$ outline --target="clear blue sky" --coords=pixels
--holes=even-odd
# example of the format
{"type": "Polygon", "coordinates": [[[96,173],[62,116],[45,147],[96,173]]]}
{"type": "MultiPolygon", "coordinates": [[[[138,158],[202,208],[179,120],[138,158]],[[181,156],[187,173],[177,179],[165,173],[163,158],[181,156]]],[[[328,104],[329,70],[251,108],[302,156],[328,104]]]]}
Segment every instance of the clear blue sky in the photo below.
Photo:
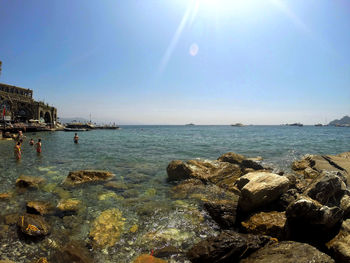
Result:
{"type": "Polygon", "coordinates": [[[0,82],[16,85],[34,90],[34,96],[57,107],[60,117],[88,117],[90,112],[94,120],[115,121],[121,124],[183,124],[191,122],[198,124],[227,124],[239,122],[247,124],[277,124],[289,122],[302,122],[306,124],[329,121],[350,113],[350,1],[345,0],[136,0],[0,0],[0,60],[4,61],[0,82]]]}

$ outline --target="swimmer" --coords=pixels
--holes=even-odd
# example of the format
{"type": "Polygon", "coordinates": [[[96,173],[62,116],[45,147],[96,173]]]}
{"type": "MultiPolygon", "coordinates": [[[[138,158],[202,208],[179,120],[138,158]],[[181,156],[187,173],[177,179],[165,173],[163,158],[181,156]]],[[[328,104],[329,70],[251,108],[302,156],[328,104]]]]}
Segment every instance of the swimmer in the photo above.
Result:
{"type": "Polygon", "coordinates": [[[34,141],[32,137],[29,143],[29,145],[33,146],[35,142],[34,141]]]}
{"type": "Polygon", "coordinates": [[[79,136],[77,134],[76,132],[73,140],[75,141],[73,142],[77,144],[79,139],[79,136]]]}
{"type": "Polygon", "coordinates": [[[21,159],[21,144],[18,140],[18,142],[16,142],[16,144],[14,148],[14,151],[15,157],[18,161],[19,160],[21,159]]]}
{"type": "Polygon", "coordinates": [[[42,146],[41,139],[38,139],[38,142],[36,144],[36,149],[38,154],[40,154],[42,150],[42,146]]]}

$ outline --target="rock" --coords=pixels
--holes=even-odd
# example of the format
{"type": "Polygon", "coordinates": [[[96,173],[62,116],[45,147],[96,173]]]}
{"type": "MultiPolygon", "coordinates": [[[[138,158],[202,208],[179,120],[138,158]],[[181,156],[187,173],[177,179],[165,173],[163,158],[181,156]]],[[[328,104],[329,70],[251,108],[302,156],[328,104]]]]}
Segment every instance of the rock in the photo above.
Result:
{"type": "Polygon", "coordinates": [[[231,228],[234,226],[236,219],[236,211],[238,203],[238,196],[236,196],[236,199],[231,200],[227,200],[209,201],[204,203],[204,207],[208,212],[211,217],[218,223],[218,225],[225,229],[231,228]]]}
{"type": "Polygon", "coordinates": [[[8,260],[0,260],[0,263],[16,263],[14,261],[8,260]]]}
{"type": "Polygon", "coordinates": [[[57,208],[61,211],[78,211],[81,207],[81,201],[76,199],[62,199],[64,200],[60,200],[57,206],[57,208]]]}
{"type": "Polygon", "coordinates": [[[190,160],[185,163],[181,161],[173,161],[167,166],[168,178],[170,180],[180,180],[191,179],[189,178],[200,180],[203,182],[210,182],[219,186],[225,188],[229,189],[233,187],[234,183],[242,174],[240,167],[237,165],[225,162],[213,161],[206,160],[204,161],[194,160],[190,160]]]}
{"type": "Polygon", "coordinates": [[[290,241],[281,241],[283,242],[269,244],[264,247],[253,253],[247,258],[240,261],[240,263],[296,263],[294,262],[303,263],[309,263],[313,262],[322,263],[334,263],[333,259],[327,255],[321,252],[314,247],[308,244],[290,241]]]}
{"type": "Polygon", "coordinates": [[[289,189],[288,191],[282,194],[279,200],[279,205],[283,208],[281,209],[286,210],[287,207],[299,197],[299,193],[298,193],[297,189],[289,189]]]}
{"type": "Polygon", "coordinates": [[[245,156],[231,152],[224,154],[218,158],[218,161],[224,162],[228,162],[230,163],[239,165],[243,172],[245,168],[246,169],[252,169],[256,171],[257,170],[262,170],[265,168],[255,161],[257,161],[262,159],[261,157],[259,158],[246,158],[245,156]]]}
{"type": "Polygon", "coordinates": [[[108,171],[92,170],[80,170],[78,171],[74,171],[70,172],[66,179],[64,183],[68,185],[77,185],[89,182],[102,181],[107,180],[113,177],[115,175],[108,171]]]}
{"type": "Polygon", "coordinates": [[[194,193],[200,192],[204,192],[206,188],[206,187],[202,181],[195,179],[188,179],[184,181],[183,181],[177,185],[171,188],[171,194],[174,199],[183,199],[188,198],[188,196],[194,193]]]}
{"type": "Polygon", "coordinates": [[[271,211],[273,212],[261,212],[252,216],[247,220],[241,223],[242,225],[248,233],[266,235],[274,237],[280,240],[286,237],[286,226],[287,218],[284,212],[271,211]]]}
{"type": "Polygon", "coordinates": [[[106,191],[108,192],[103,193],[98,196],[98,200],[102,201],[110,199],[120,200],[124,200],[124,197],[122,196],[117,195],[115,192],[111,191],[106,191]]]}
{"type": "Polygon", "coordinates": [[[103,248],[107,248],[114,245],[118,241],[123,230],[125,220],[122,216],[122,212],[117,209],[113,208],[108,210],[103,211],[99,217],[93,222],[92,227],[88,236],[92,239],[92,243],[94,247],[103,248]]]}
{"type": "Polygon", "coordinates": [[[183,161],[179,160],[172,160],[167,167],[168,180],[171,181],[176,181],[185,180],[190,178],[191,171],[183,161]]]}
{"type": "Polygon", "coordinates": [[[274,201],[280,197],[282,193],[286,192],[289,185],[289,181],[286,177],[271,173],[265,172],[254,172],[246,174],[237,180],[236,184],[237,188],[241,191],[241,197],[239,203],[240,208],[244,211],[249,211],[268,204],[274,201]]]}
{"type": "Polygon", "coordinates": [[[143,254],[139,256],[131,263],[166,263],[167,261],[157,258],[147,254],[143,254]]]}
{"type": "Polygon", "coordinates": [[[224,231],[216,237],[210,237],[196,244],[187,252],[187,256],[192,263],[210,263],[237,262],[251,253],[260,248],[270,241],[269,237],[251,235],[249,234],[241,234],[236,232],[230,231],[224,231]]]}
{"type": "Polygon", "coordinates": [[[107,188],[111,188],[117,190],[127,190],[128,188],[128,187],[125,183],[121,182],[116,182],[112,181],[114,182],[108,182],[103,185],[107,188]]]}
{"type": "Polygon", "coordinates": [[[46,180],[43,178],[39,177],[29,176],[21,175],[16,181],[16,186],[20,188],[38,188],[40,184],[44,182],[46,180]]]}
{"type": "Polygon", "coordinates": [[[30,201],[29,203],[28,201],[26,205],[27,213],[44,215],[47,214],[49,214],[53,209],[52,205],[48,202],[36,201],[30,201]]]}
{"type": "Polygon", "coordinates": [[[19,214],[15,213],[13,214],[11,214],[5,215],[5,224],[8,225],[13,225],[17,224],[18,220],[18,219],[20,216],[19,214]]]}
{"type": "Polygon", "coordinates": [[[325,245],[333,252],[336,262],[342,263],[346,263],[350,262],[350,219],[343,221],[343,222],[340,230],[337,236],[336,236],[330,241],[325,245]]]}
{"type": "Polygon", "coordinates": [[[91,263],[93,262],[92,257],[87,248],[82,244],[76,241],[73,241],[68,243],[68,244],[56,251],[50,259],[51,262],[60,263],[66,263],[70,262],[79,263],[91,263]]]}
{"type": "Polygon", "coordinates": [[[341,200],[340,203],[340,207],[344,212],[344,217],[347,218],[350,214],[350,196],[348,195],[344,195],[341,200]]]}
{"type": "Polygon", "coordinates": [[[182,251],[177,248],[173,246],[167,246],[160,249],[156,249],[154,252],[154,256],[160,258],[168,258],[174,255],[182,254],[182,251]]]}
{"type": "Polygon", "coordinates": [[[341,174],[337,172],[333,172],[323,171],[308,187],[304,193],[315,200],[324,205],[332,206],[339,205],[341,199],[346,189],[346,185],[345,184],[346,178],[341,174]]]}
{"type": "Polygon", "coordinates": [[[39,215],[29,214],[25,214],[21,216],[20,216],[17,223],[22,233],[23,233],[30,236],[44,236],[49,234],[50,232],[50,227],[46,222],[43,217],[39,215]]]}
{"type": "Polygon", "coordinates": [[[0,200],[6,200],[11,198],[12,196],[12,194],[10,193],[0,193],[0,200]]]}
{"type": "Polygon", "coordinates": [[[155,241],[162,244],[173,243],[171,244],[177,243],[175,244],[180,245],[193,236],[192,235],[192,234],[188,232],[183,232],[176,228],[167,228],[165,229],[161,229],[157,231],[146,233],[142,238],[146,243],[149,242],[153,242],[155,241]]]}
{"type": "Polygon", "coordinates": [[[42,257],[44,258],[40,258],[36,260],[32,261],[32,263],[49,263],[47,259],[48,258],[42,257]]]}
{"type": "Polygon", "coordinates": [[[317,174],[323,171],[331,171],[340,172],[347,176],[347,183],[349,186],[350,180],[350,152],[346,152],[336,155],[308,155],[304,156],[301,160],[294,162],[291,168],[297,172],[297,173],[305,175],[306,177],[310,177],[314,178],[317,174]]]}

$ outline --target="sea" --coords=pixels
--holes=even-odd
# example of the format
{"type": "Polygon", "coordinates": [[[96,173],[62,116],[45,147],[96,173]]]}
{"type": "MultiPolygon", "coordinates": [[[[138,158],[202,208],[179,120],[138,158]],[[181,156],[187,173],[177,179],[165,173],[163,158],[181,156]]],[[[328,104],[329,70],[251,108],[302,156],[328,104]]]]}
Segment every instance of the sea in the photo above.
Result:
{"type": "MultiPolygon", "coordinates": [[[[234,152],[250,157],[262,156],[262,164],[277,171],[291,172],[291,163],[306,154],[336,154],[350,150],[350,127],[282,126],[247,126],[241,127],[223,126],[123,126],[118,130],[95,130],[78,133],[80,139],[78,144],[73,143],[74,133],[61,131],[54,132],[26,133],[22,149],[22,160],[18,162],[14,157],[14,142],[9,140],[0,140],[0,193],[13,192],[13,197],[9,200],[0,200],[0,230],[4,224],[4,217],[9,214],[26,212],[26,201],[47,201],[55,205],[62,199],[71,198],[80,200],[82,208],[78,213],[64,216],[51,215],[44,217],[52,227],[51,234],[42,240],[29,241],[19,238],[17,234],[4,234],[0,231],[0,259],[8,259],[20,263],[43,257],[49,258],[61,246],[72,241],[89,244],[89,234],[93,221],[104,211],[117,208],[122,214],[124,224],[122,232],[117,243],[109,248],[95,249],[87,246],[95,262],[132,262],[134,258],[141,254],[149,254],[158,249],[168,246],[184,251],[204,238],[218,234],[219,228],[204,211],[198,198],[176,199],[170,190],[175,184],[167,181],[166,167],[172,160],[207,159],[213,160],[227,152],[234,152]],[[116,175],[113,181],[121,185],[120,189],[108,188],[103,183],[87,184],[71,188],[62,184],[70,171],[82,169],[108,170],[116,175]],[[39,176],[45,178],[45,184],[38,189],[19,192],[15,186],[16,179],[21,175],[39,176]],[[28,145],[31,138],[42,140],[42,154],[38,156],[33,146],[28,145]]],[[[174,258],[168,262],[181,262],[174,258]]]]}

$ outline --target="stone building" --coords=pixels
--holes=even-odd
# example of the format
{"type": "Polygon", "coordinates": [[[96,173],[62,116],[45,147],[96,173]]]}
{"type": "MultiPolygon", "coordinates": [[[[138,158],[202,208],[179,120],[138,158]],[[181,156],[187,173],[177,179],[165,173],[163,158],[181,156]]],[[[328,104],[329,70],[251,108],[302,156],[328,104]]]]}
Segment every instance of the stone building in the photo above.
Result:
{"type": "Polygon", "coordinates": [[[42,102],[38,102],[33,99],[33,90],[18,87],[0,83],[0,104],[1,116],[0,120],[4,119],[13,123],[20,122],[29,122],[29,120],[38,120],[47,124],[55,125],[57,120],[57,109],[46,104],[42,102]]]}

